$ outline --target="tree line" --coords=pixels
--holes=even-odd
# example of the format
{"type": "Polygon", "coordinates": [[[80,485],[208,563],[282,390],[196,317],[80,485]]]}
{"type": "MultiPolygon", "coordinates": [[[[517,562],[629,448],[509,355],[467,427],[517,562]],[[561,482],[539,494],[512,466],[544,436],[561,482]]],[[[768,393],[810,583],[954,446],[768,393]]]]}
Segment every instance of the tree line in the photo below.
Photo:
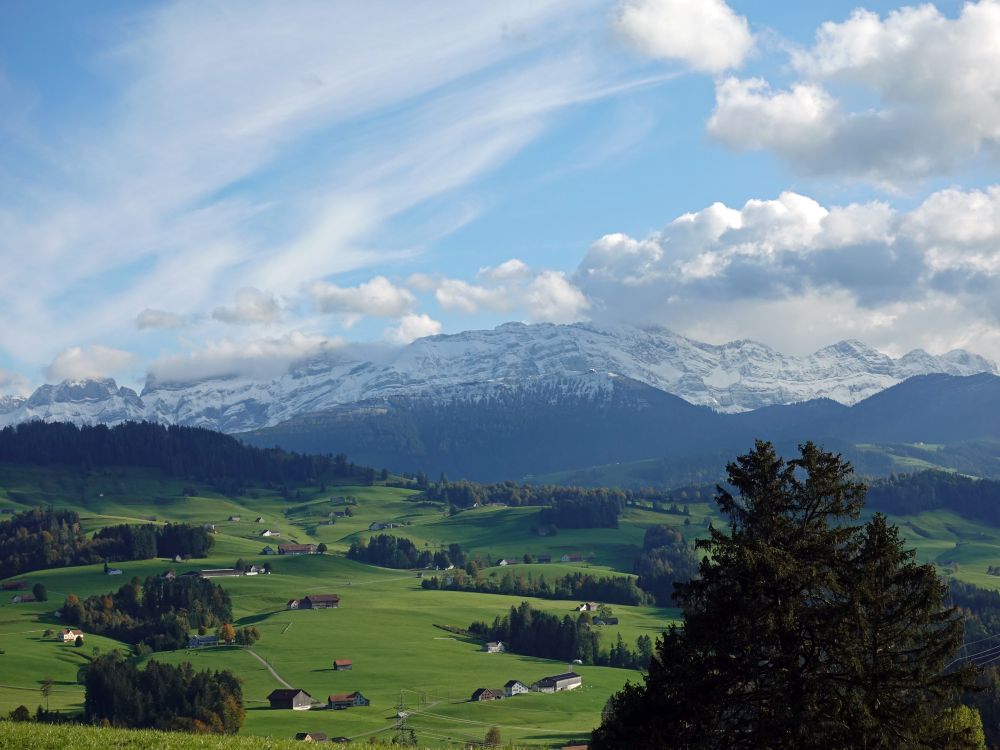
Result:
{"type": "Polygon", "coordinates": [[[155,651],[179,649],[187,645],[190,631],[216,628],[232,621],[232,607],[229,594],[221,587],[209,580],[193,576],[171,579],[151,575],[141,583],[137,577],[113,593],[92,596],[82,600],[74,594],[68,594],[60,611],[63,621],[69,625],[155,651]]]}
{"type": "Polygon", "coordinates": [[[78,513],[68,510],[36,507],[0,522],[0,569],[7,575],[16,575],[26,571],[110,561],[146,559],[158,556],[206,557],[215,540],[203,528],[186,524],[146,525],[119,525],[103,528],[90,537],[83,531],[78,513]]]}
{"type": "Polygon", "coordinates": [[[176,666],[150,661],[143,670],[114,652],[94,658],[84,670],[85,699],[84,704],[84,720],[90,723],[104,723],[121,728],[142,728],[199,733],[235,734],[242,725],[245,717],[240,680],[230,671],[195,671],[188,661],[176,666]]]}
{"type": "Polygon", "coordinates": [[[197,478],[221,486],[230,494],[242,491],[249,481],[272,486],[300,483],[314,483],[326,479],[354,477],[373,482],[377,473],[374,469],[349,462],[344,454],[306,455],[273,448],[252,447],[224,434],[200,428],[142,422],[128,422],[112,427],[104,425],[80,426],[70,423],[50,423],[34,421],[0,429],[0,461],[44,466],[61,465],[75,466],[88,470],[98,467],[142,467],[158,469],[172,476],[197,478]]]}
{"type": "Polygon", "coordinates": [[[667,525],[658,525],[647,529],[644,536],[643,547],[635,563],[635,571],[638,575],[637,586],[651,596],[658,606],[665,607],[673,606],[674,583],[683,583],[695,577],[698,571],[698,561],[692,545],[687,542],[681,532],[674,527],[667,525]]]}
{"type": "Polygon", "coordinates": [[[651,603],[653,599],[636,585],[636,580],[629,576],[597,576],[576,571],[556,578],[549,582],[543,574],[536,578],[529,572],[525,574],[508,570],[499,576],[470,575],[463,570],[455,570],[443,575],[424,578],[421,584],[423,589],[474,592],[568,600],[578,599],[593,600],[614,604],[637,606],[651,603]]]}
{"type": "Polygon", "coordinates": [[[929,510],[946,509],[970,519],[984,521],[993,525],[1000,525],[1000,503],[996,502],[1000,494],[1000,481],[984,479],[973,479],[957,473],[931,470],[908,475],[892,476],[875,482],[868,488],[867,505],[891,514],[914,514],[929,510]]]}
{"type": "Polygon", "coordinates": [[[646,668],[653,653],[653,644],[649,636],[640,636],[634,651],[627,648],[620,637],[610,650],[601,652],[599,632],[593,628],[590,613],[581,613],[575,618],[568,614],[561,617],[535,609],[526,601],[517,606],[512,606],[508,614],[494,619],[493,623],[475,622],[468,627],[470,633],[487,641],[502,641],[508,651],[519,654],[569,662],[578,659],[584,664],[640,669],[646,668]]]}

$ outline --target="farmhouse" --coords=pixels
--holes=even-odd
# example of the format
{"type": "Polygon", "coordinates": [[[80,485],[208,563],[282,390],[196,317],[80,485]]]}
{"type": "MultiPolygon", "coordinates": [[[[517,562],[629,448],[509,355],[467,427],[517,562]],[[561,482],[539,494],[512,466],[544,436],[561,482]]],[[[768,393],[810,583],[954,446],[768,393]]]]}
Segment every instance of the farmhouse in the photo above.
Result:
{"type": "Polygon", "coordinates": [[[512,697],[516,695],[529,692],[529,687],[518,680],[511,680],[505,683],[504,690],[506,697],[512,697]]]}
{"type": "Polygon", "coordinates": [[[290,610],[297,609],[309,609],[338,608],[340,599],[338,594],[330,594],[326,595],[311,595],[298,599],[291,599],[286,604],[286,608],[290,610]]]}
{"type": "Polygon", "coordinates": [[[515,563],[514,562],[514,561],[509,559],[503,558],[498,561],[497,565],[500,566],[507,566],[515,563]]]}
{"type": "Polygon", "coordinates": [[[490,653],[501,653],[505,651],[504,646],[502,642],[486,642],[483,647],[483,651],[490,653]]]}
{"type": "Polygon", "coordinates": [[[351,660],[343,659],[339,659],[333,661],[333,669],[336,671],[347,671],[353,669],[353,664],[351,660]]]}
{"type": "Polygon", "coordinates": [[[346,517],[346,513],[343,511],[334,511],[333,514],[335,518],[342,518],[346,517]]]}
{"type": "Polygon", "coordinates": [[[203,528],[208,531],[214,533],[216,530],[215,525],[211,523],[205,523],[204,525],[203,523],[203,528]]]}
{"type": "Polygon", "coordinates": [[[118,568],[110,568],[110,567],[105,570],[105,575],[123,575],[124,571],[118,568]]]}
{"type": "Polygon", "coordinates": [[[241,521],[241,516],[237,515],[232,515],[228,517],[228,521],[233,522],[237,522],[241,521]]]}
{"type": "Polygon", "coordinates": [[[582,562],[584,557],[578,553],[573,553],[569,554],[564,554],[560,559],[561,563],[582,562]]]}
{"type": "Polygon", "coordinates": [[[220,645],[219,644],[220,639],[218,635],[196,635],[189,638],[188,647],[189,649],[220,645]]]}
{"type": "Polygon", "coordinates": [[[532,685],[531,689],[536,692],[551,693],[576,689],[582,685],[582,677],[574,671],[553,676],[543,678],[532,685]]]}
{"type": "Polygon", "coordinates": [[[269,546],[266,546],[262,549],[261,554],[264,555],[272,555],[276,554],[276,552],[273,548],[269,546]]]}
{"type": "Polygon", "coordinates": [[[482,702],[496,700],[501,700],[504,696],[502,690],[494,690],[487,688],[479,688],[474,691],[470,699],[473,702],[482,702]]]}
{"type": "Polygon", "coordinates": [[[61,642],[66,643],[70,642],[75,643],[76,639],[79,638],[83,639],[85,634],[82,630],[76,629],[67,629],[60,632],[61,642]]]}
{"type": "Polygon", "coordinates": [[[12,597],[11,601],[16,604],[19,603],[33,603],[37,601],[34,595],[29,593],[22,594],[17,594],[12,597]]]}
{"type": "Polygon", "coordinates": [[[373,522],[368,526],[368,531],[379,531],[385,529],[386,525],[382,523],[378,522],[373,522]]]}
{"type": "Polygon", "coordinates": [[[337,710],[355,707],[369,706],[371,702],[359,692],[355,692],[343,694],[334,694],[328,696],[328,709],[337,710]]]}
{"type": "Polygon", "coordinates": [[[536,559],[538,563],[551,563],[552,559],[551,555],[539,555],[536,559]]]}
{"type": "Polygon", "coordinates": [[[279,532],[270,529],[266,529],[260,533],[260,537],[275,537],[279,536],[279,532]]]}
{"type": "Polygon", "coordinates": [[[176,579],[177,576],[174,570],[168,570],[162,574],[161,574],[160,578],[162,579],[171,581],[176,579]]]}
{"type": "Polygon", "coordinates": [[[255,523],[263,523],[264,520],[262,516],[259,516],[255,519],[255,523]]]}
{"type": "Polygon", "coordinates": [[[312,698],[310,694],[303,690],[295,689],[276,689],[270,693],[267,697],[272,709],[308,710],[312,702],[312,698]]]}
{"type": "Polygon", "coordinates": [[[327,734],[320,732],[300,732],[295,735],[296,740],[308,742],[324,742],[328,741],[327,734]]]}
{"type": "Polygon", "coordinates": [[[226,577],[238,576],[242,574],[235,569],[229,568],[231,569],[204,569],[200,571],[200,576],[203,578],[226,577]]]}
{"type": "Polygon", "coordinates": [[[576,607],[576,611],[581,612],[588,612],[597,611],[600,605],[595,602],[585,602],[587,603],[582,603],[576,607]]]}
{"type": "Polygon", "coordinates": [[[317,545],[309,543],[307,544],[291,544],[279,545],[278,550],[279,555],[292,555],[315,554],[317,550],[317,545]]]}
{"type": "Polygon", "coordinates": [[[20,580],[13,581],[7,581],[2,584],[2,590],[6,591],[11,590],[23,590],[28,588],[27,582],[20,580]]]}
{"type": "Polygon", "coordinates": [[[615,616],[602,617],[604,618],[599,617],[593,619],[593,624],[598,625],[619,625],[619,618],[615,616]]]}

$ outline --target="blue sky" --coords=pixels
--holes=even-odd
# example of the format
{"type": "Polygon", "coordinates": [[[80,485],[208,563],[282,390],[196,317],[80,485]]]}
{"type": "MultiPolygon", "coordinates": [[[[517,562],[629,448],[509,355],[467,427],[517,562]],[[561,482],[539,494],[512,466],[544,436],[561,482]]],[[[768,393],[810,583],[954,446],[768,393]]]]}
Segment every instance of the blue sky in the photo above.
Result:
{"type": "Polygon", "coordinates": [[[508,320],[663,326],[709,342],[751,337],[790,353],[805,353],[844,338],[859,338],[894,355],[919,346],[937,354],[959,346],[1000,358],[1000,189],[995,186],[1000,125],[1000,3],[790,2],[751,0],[515,0],[503,3],[171,2],[90,4],[12,0],[0,5],[0,255],[0,392],[23,392],[43,381],[106,375],[135,386],[150,373],[167,378],[276,374],[294,360],[347,340],[397,346],[419,336],[495,325],[508,320]]]}

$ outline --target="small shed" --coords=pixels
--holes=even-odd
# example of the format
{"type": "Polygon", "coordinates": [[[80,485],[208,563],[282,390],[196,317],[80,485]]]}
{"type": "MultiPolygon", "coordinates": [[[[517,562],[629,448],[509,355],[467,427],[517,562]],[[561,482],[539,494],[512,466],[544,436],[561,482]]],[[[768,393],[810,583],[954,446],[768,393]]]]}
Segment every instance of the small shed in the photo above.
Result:
{"type": "Polygon", "coordinates": [[[308,710],[312,703],[312,696],[304,690],[296,689],[276,689],[270,693],[267,697],[272,709],[308,710]]]}
{"type": "Polygon", "coordinates": [[[503,642],[486,642],[483,647],[483,651],[490,653],[501,653],[505,651],[503,642]]]}
{"type": "Polygon", "coordinates": [[[328,708],[332,710],[339,710],[354,707],[362,707],[370,705],[370,701],[359,692],[356,691],[351,693],[328,695],[328,708]]]}
{"type": "Polygon", "coordinates": [[[353,664],[352,660],[342,659],[338,659],[333,661],[333,669],[336,671],[349,671],[353,669],[353,664]]]}
{"type": "Polygon", "coordinates": [[[324,742],[328,741],[327,735],[322,732],[300,732],[295,735],[296,740],[308,742],[324,742]]]}

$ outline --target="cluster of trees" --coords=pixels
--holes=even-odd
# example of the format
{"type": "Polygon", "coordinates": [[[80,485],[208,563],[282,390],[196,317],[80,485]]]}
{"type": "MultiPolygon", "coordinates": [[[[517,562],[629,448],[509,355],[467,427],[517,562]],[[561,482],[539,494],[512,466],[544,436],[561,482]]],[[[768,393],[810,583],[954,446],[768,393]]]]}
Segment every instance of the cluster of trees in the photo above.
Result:
{"type": "Polygon", "coordinates": [[[652,596],[658,606],[665,607],[673,605],[674,584],[688,581],[698,574],[698,561],[692,545],[687,542],[679,530],[669,525],[658,525],[647,529],[644,537],[643,548],[635,563],[635,571],[638,575],[638,587],[652,596]]]}
{"type": "Polygon", "coordinates": [[[89,538],[82,529],[79,516],[76,511],[34,508],[0,522],[0,568],[7,575],[16,575],[25,571],[109,561],[145,559],[159,556],[205,557],[214,543],[213,537],[200,527],[183,524],[169,524],[159,527],[152,525],[119,525],[103,528],[89,538]]]}
{"type": "Polygon", "coordinates": [[[384,534],[371,536],[367,544],[363,539],[354,541],[348,551],[347,558],[383,567],[403,569],[428,567],[434,564],[435,555],[442,556],[442,552],[432,553],[428,550],[420,550],[407,538],[384,534]]]}
{"type": "Polygon", "coordinates": [[[182,648],[187,645],[189,631],[195,629],[202,631],[220,626],[232,620],[232,608],[229,593],[209,580],[196,577],[179,577],[173,580],[152,576],[141,583],[137,577],[114,593],[92,596],[84,600],[73,594],[68,595],[60,611],[64,623],[156,651],[182,648]]]}
{"type": "Polygon", "coordinates": [[[103,528],[95,533],[90,547],[104,560],[113,561],[147,559],[158,556],[162,557],[205,558],[215,543],[213,536],[204,527],[181,523],[168,523],[162,526],[122,524],[103,528]]]}
{"type": "Polygon", "coordinates": [[[543,509],[541,513],[541,521],[560,528],[618,528],[618,520],[625,502],[620,491],[606,490],[591,490],[581,495],[554,498],[550,506],[543,509]]]}
{"type": "Polygon", "coordinates": [[[201,733],[235,734],[242,725],[245,717],[240,680],[230,671],[195,671],[188,661],[176,666],[150,661],[144,670],[113,652],[93,659],[84,671],[85,698],[84,719],[91,723],[108,723],[114,727],[143,728],[201,733]]]}
{"type": "Polygon", "coordinates": [[[592,619],[589,613],[581,613],[575,618],[567,614],[562,617],[534,609],[528,602],[522,602],[502,618],[498,616],[491,625],[483,622],[472,623],[469,628],[470,633],[485,640],[503,642],[509,651],[520,654],[569,662],[577,658],[585,664],[641,669],[646,668],[653,653],[653,642],[648,636],[639,636],[635,652],[627,648],[619,635],[618,642],[607,652],[600,651],[600,635],[592,626],[592,619]]]}
{"type": "Polygon", "coordinates": [[[349,462],[344,455],[305,455],[274,448],[263,449],[249,446],[228,435],[200,428],[129,422],[112,427],[101,425],[79,427],[70,423],[48,423],[36,421],[0,429],[0,461],[41,465],[67,465],[90,469],[97,467],[145,467],[159,469],[171,475],[197,478],[241,492],[247,481],[276,486],[292,483],[313,483],[326,478],[354,477],[374,481],[376,470],[349,462]]]}
{"type": "Polygon", "coordinates": [[[535,579],[530,572],[525,576],[506,569],[501,576],[469,575],[459,569],[442,578],[435,576],[423,579],[421,588],[534,597],[549,599],[584,599],[624,605],[642,605],[651,603],[651,597],[638,587],[635,579],[629,576],[595,576],[580,572],[571,573],[554,579],[551,583],[542,575],[535,579]]]}
{"type": "Polygon", "coordinates": [[[894,476],[874,482],[868,490],[867,505],[890,514],[914,514],[929,510],[946,509],[970,519],[985,521],[993,525],[1000,525],[1000,505],[995,501],[1000,494],[1000,481],[972,479],[958,473],[930,470],[908,475],[894,476]]]}
{"type": "Polygon", "coordinates": [[[228,622],[219,627],[217,633],[221,641],[227,644],[235,644],[241,646],[249,647],[255,644],[260,638],[260,631],[254,626],[248,626],[241,628],[236,628],[228,622]]]}
{"type": "Polygon", "coordinates": [[[683,612],[683,628],[672,628],[657,644],[656,654],[642,683],[628,685],[610,700],[591,744],[592,748],[870,748],[983,748],[980,714],[958,703],[962,693],[973,685],[974,668],[953,660],[964,639],[961,613],[946,606],[948,590],[931,565],[918,565],[893,526],[878,512],[867,524],[857,524],[866,491],[845,461],[808,443],[800,447],[798,457],[785,462],[768,443],[758,442],[753,451],[727,466],[729,484],[737,494],[720,489],[715,500],[730,523],[724,532],[714,528],[698,546],[706,551],[696,579],[678,586],[675,597],[683,612]]]}

